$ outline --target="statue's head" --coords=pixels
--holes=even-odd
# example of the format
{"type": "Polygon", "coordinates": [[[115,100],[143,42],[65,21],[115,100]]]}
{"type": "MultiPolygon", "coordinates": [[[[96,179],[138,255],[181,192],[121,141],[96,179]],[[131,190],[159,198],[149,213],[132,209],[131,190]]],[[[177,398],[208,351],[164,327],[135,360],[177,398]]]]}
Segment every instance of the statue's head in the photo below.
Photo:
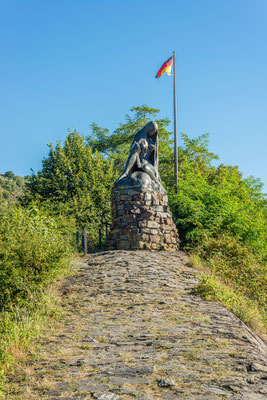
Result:
{"type": "Polygon", "coordinates": [[[156,122],[152,121],[151,121],[145,125],[146,133],[149,135],[147,136],[152,136],[157,132],[158,128],[158,126],[156,122]]]}
{"type": "Polygon", "coordinates": [[[146,139],[140,139],[138,143],[139,143],[141,149],[145,151],[147,151],[148,147],[148,143],[146,139]]]}

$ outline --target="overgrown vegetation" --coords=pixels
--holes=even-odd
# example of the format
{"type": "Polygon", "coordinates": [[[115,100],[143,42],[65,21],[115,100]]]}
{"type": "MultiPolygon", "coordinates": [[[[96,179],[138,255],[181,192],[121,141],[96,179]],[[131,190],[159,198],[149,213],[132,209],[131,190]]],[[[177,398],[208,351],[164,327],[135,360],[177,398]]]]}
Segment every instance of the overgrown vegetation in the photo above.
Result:
{"type": "Polygon", "coordinates": [[[133,108],[125,121],[112,133],[94,123],[91,127],[91,134],[85,137],[74,130],[68,133],[63,143],[50,144],[48,156],[44,159],[42,170],[26,178],[17,177],[10,171],[0,177],[0,333],[2,337],[0,348],[0,377],[11,363],[12,346],[17,348],[27,343],[35,333],[39,318],[54,310],[47,297],[44,302],[44,293],[49,285],[66,267],[69,255],[74,251],[74,236],[76,227],[87,226],[90,242],[94,244],[99,226],[111,219],[110,192],[114,182],[121,173],[127,157],[130,144],[136,132],[151,119],[156,119],[159,126],[160,146],[160,174],[167,190],[174,219],[180,235],[182,246],[193,254],[194,264],[204,264],[206,272],[201,279],[197,291],[205,298],[219,300],[255,329],[267,329],[266,312],[266,199],[262,192],[262,183],[253,177],[244,179],[237,166],[213,165],[219,157],[208,150],[208,134],[192,139],[182,134],[183,143],[179,150],[179,180],[178,195],[174,189],[173,158],[173,144],[168,119],[157,119],[159,110],[143,106],[133,108]]]}
{"type": "Polygon", "coordinates": [[[70,243],[64,239],[54,220],[48,216],[40,212],[38,208],[23,209],[22,207],[8,207],[0,210],[0,217],[1,221],[0,232],[0,310],[8,311],[15,305],[24,305],[41,291],[65,265],[66,260],[70,253],[70,243]]]}
{"type": "MultiPolygon", "coordinates": [[[[173,158],[173,145],[168,127],[169,123],[167,119],[158,119],[160,142],[160,173],[164,184],[167,189],[173,216],[178,229],[183,247],[197,256],[201,263],[207,266],[207,272],[200,281],[199,291],[204,297],[217,299],[241,317],[252,326],[267,329],[266,312],[266,289],[267,285],[266,266],[266,198],[262,192],[262,184],[259,179],[251,177],[244,179],[237,166],[228,166],[221,164],[215,167],[213,162],[219,158],[208,150],[208,134],[192,139],[182,133],[183,144],[179,149],[179,178],[178,195],[174,189],[173,158]],[[242,310],[246,310],[250,317],[246,319],[242,310]],[[236,298],[240,298],[240,303],[236,302],[236,298]]],[[[87,139],[92,148],[101,152],[109,159],[114,161],[114,168],[120,172],[127,155],[127,150],[135,132],[152,118],[154,119],[159,111],[145,106],[133,108],[134,116],[126,115],[126,122],[111,134],[93,123],[92,127],[93,133],[87,139]]]]}
{"type": "Polygon", "coordinates": [[[55,220],[35,207],[24,208],[20,206],[0,207],[0,338],[0,397],[1,395],[1,376],[3,377],[7,369],[11,367],[18,350],[29,343],[36,334],[40,325],[40,321],[44,316],[54,311],[54,306],[47,294],[48,287],[56,277],[65,271],[69,264],[69,259],[73,249],[71,240],[67,240],[66,236],[58,226],[55,220]]]}
{"type": "Polygon", "coordinates": [[[6,174],[0,174],[0,207],[2,206],[6,206],[12,204],[16,204],[21,195],[23,195],[25,187],[25,179],[28,179],[23,177],[17,176],[11,171],[8,171],[4,173],[6,174]]]}
{"type": "Polygon", "coordinates": [[[57,142],[54,147],[50,143],[48,157],[43,160],[43,169],[36,174],[33,173],[26,183],[27,192],[24,194],[23,203],[25,205],[38,201],[39,205],[49,213],[57,218],[60,216],[68,222],[71,218],[76,226],[80,228],[87,227],[89,244],[94,245],[97,237],[99,227],[105,222],[109,222],[111,217],[110,194],[112,186],[117,176],[113,166],[112,161],[106,159],[97,151],[93,151],[92,147],[87,144],[84,137],[75,131],[69,132],[65,139],[64,143],[57,142]]]}
{"type": "Polygon", "coordinates": [[[38,332],[40,322],[50,314],[55,312],[54,302],[47,295],[48,289],[55,279],[65,271],[69,264],[70,257],[75,251],[75,239],[76,227],[82,227],[87,226],[89,241],[93,247],[98,230],[98,226],[110,219],[110,193],[113,182],[116,178],[113,169],[112,162],[108,161],[98,152],[93,152],[91,147],[87,145],[83,136],[74,131],[68,133],[63,144],[57,142],[55,146],[49,145],[49,156],[43,160],[43,169],[25,180],[9,172],[2,176],[3,186],[6,192],[5,201],[0,202],[0,334],[1,338],[0,351],[0,396],[1,394],[1,376],[4,377],[6,370],[12,366],[14,358],[20,349],[27,345],[38,332]],[[21,183],[23,190],[17,191],[17,182],[21,183]]]}

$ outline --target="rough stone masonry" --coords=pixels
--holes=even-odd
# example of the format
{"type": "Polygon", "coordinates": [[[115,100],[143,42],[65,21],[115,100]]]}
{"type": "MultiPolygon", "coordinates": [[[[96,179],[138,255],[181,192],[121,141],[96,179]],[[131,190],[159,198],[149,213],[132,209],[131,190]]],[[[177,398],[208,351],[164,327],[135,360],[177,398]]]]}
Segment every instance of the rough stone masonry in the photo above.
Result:
{"type": "Polygon", "coordinates": [[[162,193],[155,193],[144,190],[112,190],[112,210],[113,222],[111,230],[110,243],[110,247],[117,249],[142,249],[177,250],[179,242],[177,230],[172,218],[172,214],[169,207],[167,195],[162,193]]]}
{"type": "Polygon", "coordinates": [[[111,193],[112,209],[112,224],[108,244],[110,248],[127,250],[131,249],[164,250],[177,250],[179,246],[178,232],[172,218],[172,214],[169,207],[167,194],[162,184],[158,169],[158,127],[156,123],[152,121],[146,125],[135,135],[123,173],[115,183],[111,193]]]}

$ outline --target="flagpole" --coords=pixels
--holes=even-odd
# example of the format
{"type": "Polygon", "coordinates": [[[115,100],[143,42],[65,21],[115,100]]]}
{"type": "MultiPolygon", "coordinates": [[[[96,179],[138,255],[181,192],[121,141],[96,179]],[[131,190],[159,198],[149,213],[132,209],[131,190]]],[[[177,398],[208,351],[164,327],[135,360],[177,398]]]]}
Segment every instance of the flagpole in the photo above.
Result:
{"type": "Polygon", "coordinates": [[[175,193],[179,192],[178,191],[178,156],[177,137],[177,115],[176,96],[176,65],[175,52],[173,52],[173,86],[174,106],[174,161],[175,181],[175,193]]]}

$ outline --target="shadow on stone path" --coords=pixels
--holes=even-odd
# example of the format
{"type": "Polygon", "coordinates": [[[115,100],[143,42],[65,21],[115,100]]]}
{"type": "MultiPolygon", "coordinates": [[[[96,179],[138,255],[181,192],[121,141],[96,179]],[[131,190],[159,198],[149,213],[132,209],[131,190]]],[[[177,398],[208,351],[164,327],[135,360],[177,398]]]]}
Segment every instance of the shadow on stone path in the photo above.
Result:
{"type": "Polygon", "coordinates": [[[12,399],[70,400],[87,400],[91,399],[108,400],[122,400],[229,399],[267,399],[267,380],[266,345],[230,312],[218,304],[205,301],[194,295],[192,290],[197,282],[194,271],[186,265],[186,256],[181,252],[115,251],[109,251],[91,255],[78,261],[79,267],[77,274],[66,279],[62,289],[66,313],[59,329],[54,332],[49,339],[43,339],[40,345],[41,359],[28,361],[32,376],[31,382],[18,384],[20,393],[12,399]]]}

